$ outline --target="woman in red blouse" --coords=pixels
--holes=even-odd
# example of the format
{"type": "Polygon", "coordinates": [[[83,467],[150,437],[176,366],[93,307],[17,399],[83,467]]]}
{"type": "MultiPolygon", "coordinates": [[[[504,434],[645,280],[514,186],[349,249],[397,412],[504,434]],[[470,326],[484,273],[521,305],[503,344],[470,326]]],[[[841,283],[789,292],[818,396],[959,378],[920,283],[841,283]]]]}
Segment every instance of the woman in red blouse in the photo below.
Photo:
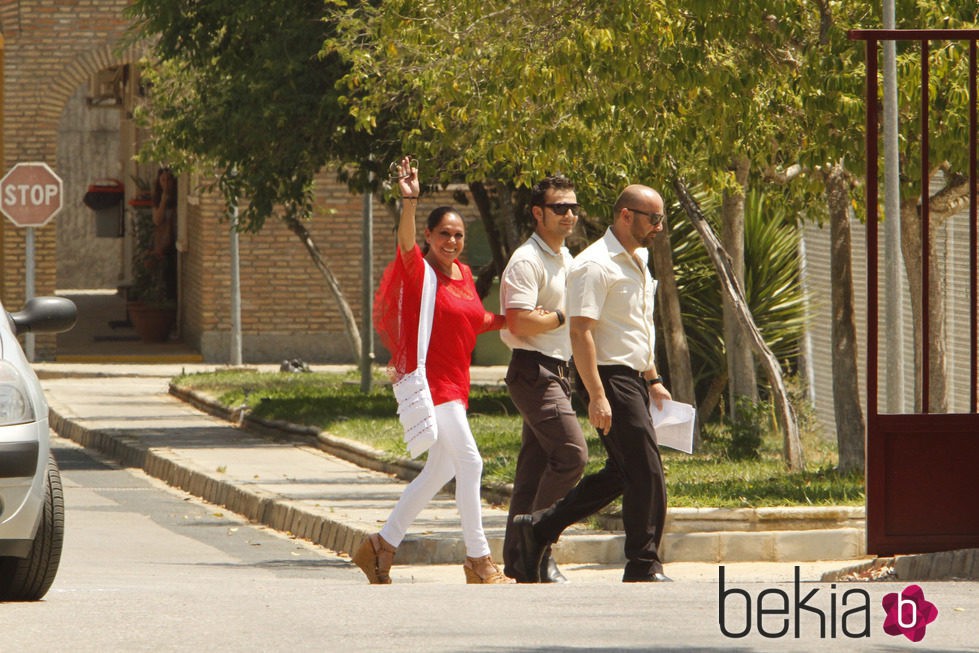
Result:
{"type": "Polygon", "coordinates": [[[384,273],[375,301],[375,324],[386,347],[392,352],[391,366],[397,378],[415,369],[418,316],[425,261],[436,271],[437,285],[434,314],[425,370],[435,407],[438,437],[430,448],[423,470],[406,488],[381,531],[365,540],[352,558],[373,584],[391,583],[390,570],[396,549],[416,516],[449,480],[456,479],[456,502],[460,515],[467,555],[464,566],[467,583],[510,583],[492,560],[482,525],[480,495],[482,460],[466,417],[470,384],[469,366],[478,333],[502,328],[505,318],[485,310],[477,293],[470,268],[457,260],[464,247],[465,226],[460,214],[450,207],[438,207],[428,217],[425,232],[426,248],[424,254],[415,242],[415,214],[420,188],[417,171],[406,156],[399,165],[399,185],[402,197],[397,256],[384,273]]]}

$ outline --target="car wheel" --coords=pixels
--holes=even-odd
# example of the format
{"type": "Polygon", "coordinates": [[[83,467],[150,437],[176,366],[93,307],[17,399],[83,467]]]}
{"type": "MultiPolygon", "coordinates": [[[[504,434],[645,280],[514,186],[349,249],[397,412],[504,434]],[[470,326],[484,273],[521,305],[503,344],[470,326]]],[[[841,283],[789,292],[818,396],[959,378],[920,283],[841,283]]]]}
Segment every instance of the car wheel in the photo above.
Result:
{"type": "Polygon", "coordinates": [[[29,554],[26,558],[5,557],[0,559],[0,600],[11,601],[30,601],[42,599],[53,582],[59,566],[64,536],[64,499],[60,472],[52,455],[48,463],[46,475],[44,512],[29,554]]]}

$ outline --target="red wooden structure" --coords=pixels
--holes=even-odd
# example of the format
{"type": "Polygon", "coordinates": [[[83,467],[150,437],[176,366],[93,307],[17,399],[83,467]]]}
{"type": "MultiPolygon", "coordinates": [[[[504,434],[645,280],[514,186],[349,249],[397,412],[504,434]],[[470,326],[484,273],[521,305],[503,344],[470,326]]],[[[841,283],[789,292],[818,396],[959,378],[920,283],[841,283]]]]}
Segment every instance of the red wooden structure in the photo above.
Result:
{"type": "MultiPolygon", "coordinates": [[[[867,360],[867,463],[866,474],[867,546],[869,554],[888,555],[979,547],[979,413],[977,409],[979,327],[977,323],[977,262],[979,258],[977,247],[977,42],[979,30],[853,30],[848,37],[866,42],[867,263],[868,271],[867,360]],[[969,172],[970,322],[970,412],[953,414],[929,414],[929,374],[923,372],[921,387],[923,414],[880,414],[878,406],[878,92],[878,43],[889,40],[920,42],[921,57],[921,188],[927,190],[929,165],[928,136],[929,78],[928,55],[931,41],[957,41],[969,44],[969,172]]],[[[929,280],[928,276],[929,202],[921,202],[922,243],[922,343],[928,343],[929,280]]],[[[929,370],[929,348],[924,344],[922,370],[929,370]]]]}

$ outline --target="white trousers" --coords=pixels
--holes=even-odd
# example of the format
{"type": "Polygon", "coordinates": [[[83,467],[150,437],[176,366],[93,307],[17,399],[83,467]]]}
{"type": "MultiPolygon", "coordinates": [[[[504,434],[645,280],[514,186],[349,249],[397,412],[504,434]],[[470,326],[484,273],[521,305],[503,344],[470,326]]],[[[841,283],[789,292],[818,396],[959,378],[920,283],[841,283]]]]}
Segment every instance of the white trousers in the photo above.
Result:
{"type": "Polygon", "coordinates": [[[426,463],[417,477],[407,486],[380,533],[384,540],[396,547],[401,543],[408,529],[421,511],[444,485],[455,476],[456,482],[455,499],[460,516],[467,557],[481,557],[489,554],[490,550],[482,525],[480,494],[482,460],[469,426],[464,405],[458,401],[451,401],[434,407],[438,429],[438,438],[428,451],[426,463]]]}

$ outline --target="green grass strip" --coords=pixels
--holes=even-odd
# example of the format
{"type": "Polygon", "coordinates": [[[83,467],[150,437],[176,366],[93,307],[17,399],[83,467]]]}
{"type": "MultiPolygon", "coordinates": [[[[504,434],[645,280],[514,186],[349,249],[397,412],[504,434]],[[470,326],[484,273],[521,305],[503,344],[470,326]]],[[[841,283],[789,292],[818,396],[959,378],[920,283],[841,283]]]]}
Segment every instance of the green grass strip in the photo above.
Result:
{"type": "MultiPolygon", "coordinates": [[[[863,476],[835,473],[835,444],[810,433],[805,440],[806,471],[795,473],[787,472],[781,458],[781,440],[777,434],[765,435],[758,460],[729,460],[719,442],[723,428],[708,424],[702,446],[694,455],[662,449],[671,507],[743,507],[864,505],[863,476]]],[[[180,376],[173,380],[176,385],[208,394],[227,407],[248,406],[254,416],[312,426],[335,435],[364,443],[395,457],[406,456],[395,401],[383,375],[378,370],[372,390],[362,394],[358,374],[300,373],[268,373],[224,370],[215,372],[180,376]]],[[[484,481],[511,483],[521,440],[521,419],[504,388],[472,388],[469,413],[471,427],[484,460],[484,481]]],[[[599,437],[584,418],[580,418],[589,448],[590,460],[586,473],[600,468],[606,459],[599,437]]]]}

